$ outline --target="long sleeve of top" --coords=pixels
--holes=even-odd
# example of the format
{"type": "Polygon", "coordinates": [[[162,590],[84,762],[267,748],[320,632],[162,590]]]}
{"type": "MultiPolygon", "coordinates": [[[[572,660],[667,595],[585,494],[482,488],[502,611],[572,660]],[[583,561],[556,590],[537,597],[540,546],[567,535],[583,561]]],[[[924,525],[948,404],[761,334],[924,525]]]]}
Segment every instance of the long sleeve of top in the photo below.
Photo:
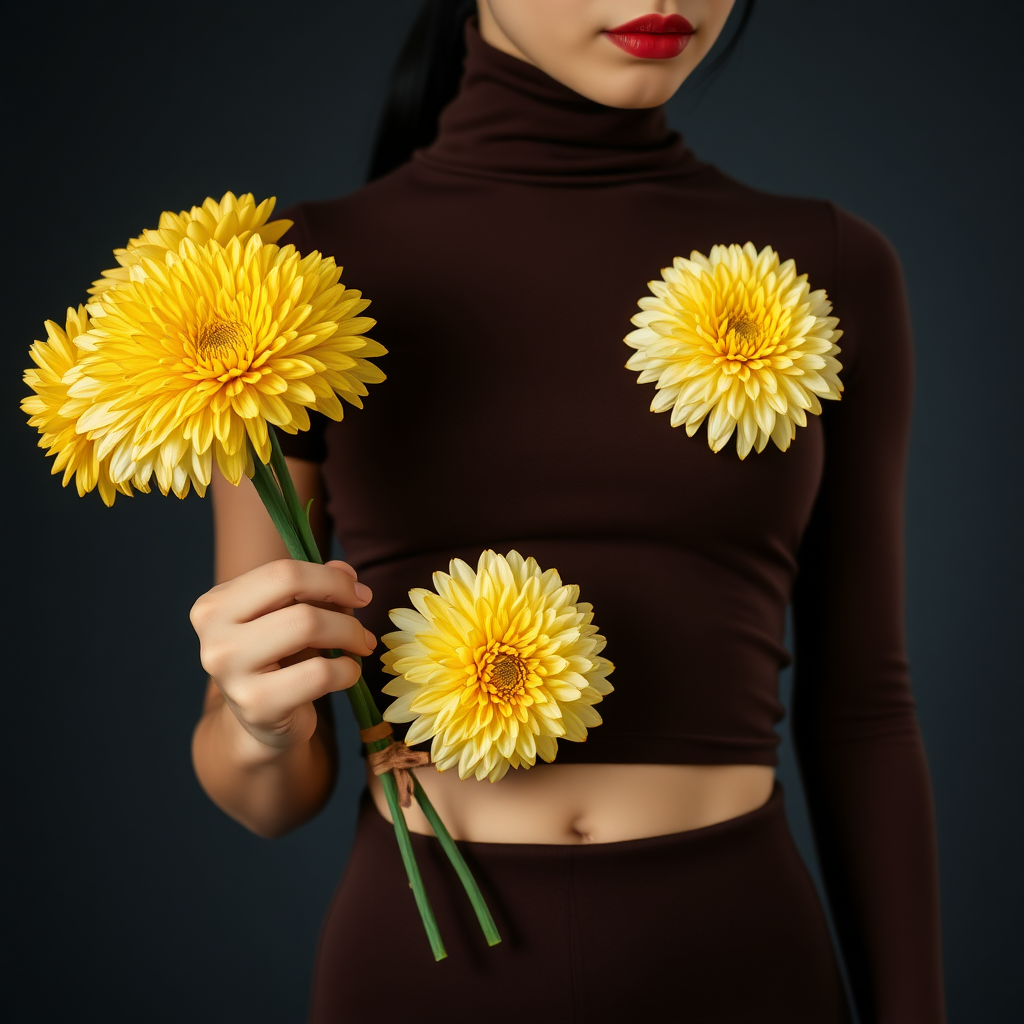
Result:
{"type": "Polygon", "coordinates": [[[930,1024],[944,1020],[941,991],[935,835],[929,777],[910,688],[904,643],[903,576],[904,478],[910,420],[912,373],[911,335],[900,267],[892,248],[868,226],[848,215],[837,219],[837,269],[832,295],[844,314],[843,327],[857,350],[844,375],[846,392],[825,423],[826,462],[820,489],[800,551],[794,596],[795,676],[791,725],[811,814],[822,870],[860,1018],[866,1024],[930,1024]]]}

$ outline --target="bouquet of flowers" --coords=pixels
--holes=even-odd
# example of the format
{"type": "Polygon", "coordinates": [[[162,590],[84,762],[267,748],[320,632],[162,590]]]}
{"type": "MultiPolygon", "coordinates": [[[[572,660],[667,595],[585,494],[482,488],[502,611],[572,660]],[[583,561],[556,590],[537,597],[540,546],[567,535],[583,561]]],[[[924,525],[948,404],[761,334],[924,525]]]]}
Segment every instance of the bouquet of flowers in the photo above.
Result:
{"type": "MultiPolygon", "coordinates": [[[[47,340],[34,342],[25,381],[34,393],[21,402],[65,486],[74,478],[80,496],[97,489],[108,507],[119,493],[149,492],[152,486],[183,499],[193,487],[202,496],[210,482],[213,459],[231,484],[249,475],[292,557],[320,563],[306,510],[300,507],[275,431],[308,430],[311,408],[337,421],[344,417],[341,399],[360,408],[367,384],[382,382],[385,376],[371,360],[386,350],[365,334],[376,322],[362,314],[370,302],[357,290],[344,287],[334,258],[275,244],[292,222],[270,220],[274,199],[256,204],[251,195],[227,195],[184,213],[163,213],[158,224],[114,253],[118,264],[93,283],[90,303],[68,309],[64,325],[46,321],[47,340]]],[[[393,738],[391,726],[383,721],[363,678],[347,691],[374,771],[381,777],[411,887],[436,960],[446,955],[415,860],[402,808],[415,796],[466,889],[489,945],[501,940],[468,866],[409,767],[429,761],[393,738]]]]}

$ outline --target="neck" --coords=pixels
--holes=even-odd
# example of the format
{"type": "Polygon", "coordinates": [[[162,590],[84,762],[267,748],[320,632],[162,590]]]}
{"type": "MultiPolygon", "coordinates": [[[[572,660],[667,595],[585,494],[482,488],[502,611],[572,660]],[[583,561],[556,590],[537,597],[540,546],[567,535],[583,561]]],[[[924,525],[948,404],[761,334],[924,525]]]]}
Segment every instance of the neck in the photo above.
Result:
{"type": "Polygon", "coordinates": [[[620,181],[683,173],[700,165],[685,148],[679,135],[668,128],[663,107],[624,109],[603,106],[576,93],[535,66],[491,45],[482,38],[474,17],[465,24],[467,53],[459,92],[440,117],[438,137],[430,147],[417,153],[417,159],[435,167],[479,176],[564,184],[608,184],[620,181]]]}

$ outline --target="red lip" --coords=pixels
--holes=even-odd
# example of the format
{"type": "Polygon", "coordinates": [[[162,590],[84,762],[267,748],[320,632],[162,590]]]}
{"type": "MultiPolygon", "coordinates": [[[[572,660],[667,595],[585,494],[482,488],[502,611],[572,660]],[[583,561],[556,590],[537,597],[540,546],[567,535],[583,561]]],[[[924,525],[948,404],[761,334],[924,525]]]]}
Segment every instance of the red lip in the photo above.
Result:
{"type": "Polygon", "coordinates": [[[637,18],[618,27],[604,32],[605,36],[618,47],[633,56],[645,59],[661,60],[674,58],[682,52],[694,31],[692,25],[684,18],[677,14],[667,16],[651,13],[637,18]]]}
{"type": "Polygon", "coordinates": [[[663,34],[692,34],[694,29],[687,19],[677,14],[665,16],[655,13],[643,15],[615,28],[606,31],[612,34],[631,34],[640,33],[663,34]]]}

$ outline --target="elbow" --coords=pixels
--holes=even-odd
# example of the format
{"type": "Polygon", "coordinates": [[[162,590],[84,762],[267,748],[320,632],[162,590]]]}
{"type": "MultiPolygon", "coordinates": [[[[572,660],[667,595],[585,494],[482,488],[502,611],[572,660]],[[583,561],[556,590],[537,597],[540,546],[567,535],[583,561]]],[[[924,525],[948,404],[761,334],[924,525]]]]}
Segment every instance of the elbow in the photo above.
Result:
{"type": "Polygon", "coordinates": [[[299,828],[304,822],[278,822],[274,823],[258,822],[246,822],[236,818],[251,834],[259,838],[267,840],[274,840],[282,838],[299,828]]]}
{"type": "Polygon", "coordinates": [[[329,799],[329,791],[323,799],[311,804],[286,804],[269,807],[262,803],[255,806],[239,806],[228,801],[220,801],[207,791],[212,802],[224,813],[253,835],[259,838],[269,840],[281,839],[300,828],[317,816],[329,799]]]}

